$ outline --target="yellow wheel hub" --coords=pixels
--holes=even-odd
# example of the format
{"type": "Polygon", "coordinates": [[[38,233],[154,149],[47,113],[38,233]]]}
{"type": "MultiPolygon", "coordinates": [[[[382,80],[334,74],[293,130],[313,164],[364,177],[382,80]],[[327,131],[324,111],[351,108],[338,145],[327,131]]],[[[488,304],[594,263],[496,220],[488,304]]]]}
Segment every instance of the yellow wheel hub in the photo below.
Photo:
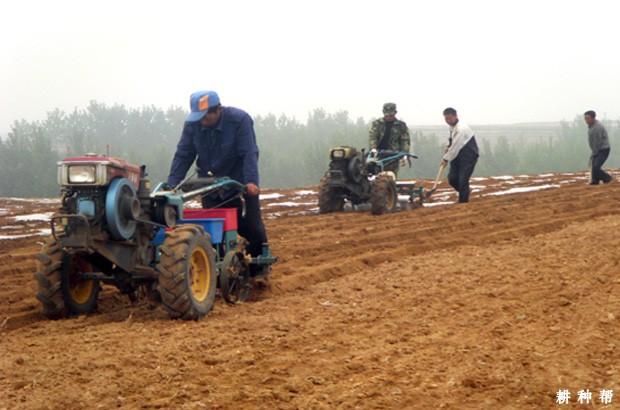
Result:
{"type": "Polygon", "coordinates": [[[203,249],[197,248],[192,252],[189,263],[189,278],[191,291],[195,299],[199,301],[205,300],[210,286],[211,278],[211,270],[207,254],[203,249]]]}
{"type": "Polygon", "coordinates": [[[86,303],[94,291],[94,280],[81,280],[77,277],[79,272],[92,272],[93,269],[91,264],[81,259],[77,259],[72,265],[72,268],[69,277],[69,289],[73,300],[79,304],[83,304],[86,303]]]}

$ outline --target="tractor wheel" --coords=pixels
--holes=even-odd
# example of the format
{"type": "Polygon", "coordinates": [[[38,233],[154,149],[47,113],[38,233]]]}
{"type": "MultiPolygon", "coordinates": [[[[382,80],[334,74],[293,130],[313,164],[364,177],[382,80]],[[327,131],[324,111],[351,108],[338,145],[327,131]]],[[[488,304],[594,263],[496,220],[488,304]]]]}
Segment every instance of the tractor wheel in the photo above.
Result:
{"type": "Polygon", "coordinates": [[[379,215],[387,212],[391,212],[395,210],[398,204],[398,199],[395,182],[392,178],[379,176],[375,179],[371,189],[371,210],[372,214],[379,215]]]}
{"type": "Polygon", "coordinates": [[[159,283],[157,289],[161,296],[162,303],[167,310],[170,318],[179,318],[187,320],[198,320],[209,313],[212,308],[216,294],[217,274],[215,259],[215,253],[210,242],[210,236],[201,226],[190,224],[176,226],[172,231],[166,233],[166,238],[160,248],[161,258],[158,268],[159,273],[159,283]]]}
{"type": "Polygon", "coordinates": [[[235,251],[229,251],[225,256],[222,264],[219,279],[220,288],[222,295],[226,302],[234,304],[244,302],[247,298],[249,294],[249,268],[247,264],[243,259],[243,255],[235,251]]]}
{"type": "Polygon", "coordinates": [[[339,195],[336,189],[328,184],[328,177],[324,177],[320,182],[319,191],[319,213],[322,214],[335,212],[339,212],[343,211],[344,205],[344,198],[339,195]]]}
{"type": "Polygon", "coordinates": [[[43,315],[50,319],[57,319],[73,315],[91,313],[97,306],[97,301],[100,290],[99,280],[81,280],[78,275],[83,272],[93,272],[93,266],[78,254],[70,254],[61,250],[53,238],[49,238],[38,255],[37,270],[35,277],[37,281],[37,290],[36,297],[40,301],[43,315]]]}

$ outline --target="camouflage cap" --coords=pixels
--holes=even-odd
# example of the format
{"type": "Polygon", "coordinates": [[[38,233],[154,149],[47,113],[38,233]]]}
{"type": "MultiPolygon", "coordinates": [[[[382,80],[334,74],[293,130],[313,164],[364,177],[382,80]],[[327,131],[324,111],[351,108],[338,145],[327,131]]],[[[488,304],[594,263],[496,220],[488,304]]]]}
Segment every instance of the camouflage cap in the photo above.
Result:
{"type": "Polygon", "coordinates": [[[394,103],[385,103],[383,106],[383,113],[386,115],[395,115],[397,111],[396,108],[396,104],[394,103]]]}

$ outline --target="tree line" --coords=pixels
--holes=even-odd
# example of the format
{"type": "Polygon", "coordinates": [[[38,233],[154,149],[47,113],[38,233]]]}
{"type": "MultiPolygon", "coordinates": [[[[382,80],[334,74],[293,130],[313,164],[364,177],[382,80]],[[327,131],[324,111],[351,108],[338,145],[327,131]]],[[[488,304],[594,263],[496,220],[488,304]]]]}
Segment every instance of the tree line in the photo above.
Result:
{"type": "MultiPolygon", "coordinates": [[[[46,119],[39,121],[18,120],[13,122],[7,135],[0,139],[0,197],[53,197],[59,194],[56,173],[57,161],[68,156],[82,155],[89,152],[119,157],[139,165],[145,164],[151,181],[155,183],[166,180],[187,111],[179,106],[165,110],[152,106],[135,109],[116,104],[111,106],[91,100],[87,108],[67,113],[57,109],[48,113],[46,119]]],[[[352,119],[346,110],[331,113],[319,108],[310,112],[305,122],[283,115],[254,116],[255,129],[260,150],[259,166],[262,187],[287,188],[316,185],[328,167],[328,151],[332,147],[344,144],[367,149],[370,122],[362,118],[352,119]]],[[[500,136],[479,140],[481,155],[474,175],[534,174],[548,172],[572,172],[586,169],[589,152],[586,127],[580,115],[572,121],[561,121],[553,135],[525,140],[500,136]]],[[[445,135],[427,134],[410,129],[412,151],[419,157],[410,169],[406,168],[399,173],[399,178],[434,178],[447,141],[447,125],[445,135]]],[[[603,120],[610,134],[612,154],[605,166],[618,167],[620,156],[615,155],[614,148],[620,146],[620,120],[613,121],[603,120]]]]}

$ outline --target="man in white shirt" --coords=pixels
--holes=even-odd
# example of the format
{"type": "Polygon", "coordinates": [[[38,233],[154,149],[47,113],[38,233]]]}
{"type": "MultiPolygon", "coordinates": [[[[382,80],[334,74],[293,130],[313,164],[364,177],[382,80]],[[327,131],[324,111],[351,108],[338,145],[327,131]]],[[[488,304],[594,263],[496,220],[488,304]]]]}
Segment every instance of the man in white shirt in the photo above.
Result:
{"type": "Polygon", "coordinates": [[[444,118],[446,122],[450,127],[450,136],[449,143],[442,161],[444,166],[450,161],[450,168],[448,176],[448,182],[454,189],[458,191],[459,197],[458,202],[463,203],[468,202],[470,193],[469,180],[474,171],[479,154],[478,148],[473,131],[466,124],[459,120],[457,112],[454,108],[446,108],[443,112],[444,118]]]}

